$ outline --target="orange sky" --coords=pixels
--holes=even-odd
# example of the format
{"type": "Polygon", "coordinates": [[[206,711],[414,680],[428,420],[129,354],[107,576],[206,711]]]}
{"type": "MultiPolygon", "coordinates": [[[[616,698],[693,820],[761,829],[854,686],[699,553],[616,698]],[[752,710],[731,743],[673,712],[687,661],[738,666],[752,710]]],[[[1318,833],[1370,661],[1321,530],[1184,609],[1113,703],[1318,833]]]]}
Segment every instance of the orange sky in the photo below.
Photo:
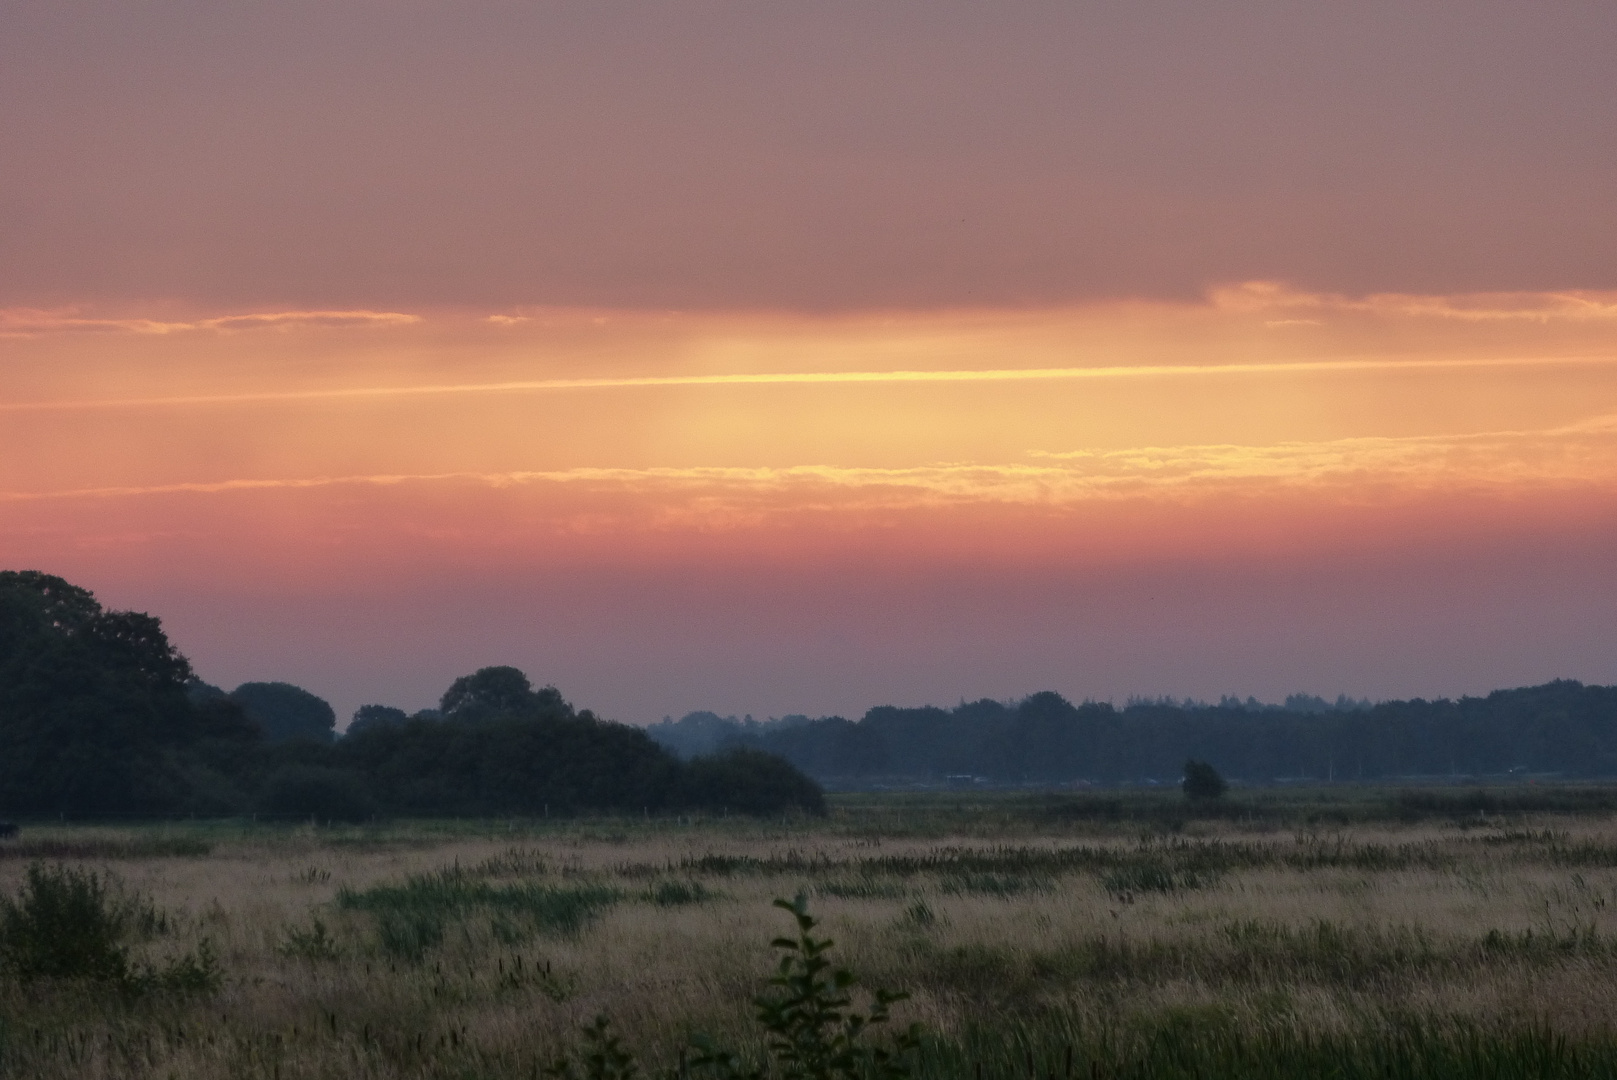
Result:
{"type": "Polygon", "coordinates": [[[420,708],[477,665],[513,662],[604,714],[638,722],[697,708],[764,715],[1027,694],[1449,695],[1562,676],[1617,682],[1617,205],[1611,197],[1617,15],[1488,3],[1382,12],[1251,3],[1162,7],[829,4],[812,11],[714,2],[676,12],[554,5],[291,3],[276,11],[173,2],[7,10],[0,50],[0,318],[0,565],[60,572],[117,605],[156,612],[211,682],[286,678],[351,709],[369,700],[420,708]]]}
{"type": "MultiPolygon", "coordinates": [[[[1366,559],[1403,564],[1442,555],[1520,557],[1541,542],[1601,544],[1617,506],[1617,293],[1339,297],[1250,284],[1212,290],[1204,301],[1101,303],[1056,310],[829,315],[574,311],[218,314],[188,319],[107,318],[82,311],[7,311],[0,346],[14,392],[1,406],[0,497],[10,560],[115,582],[141,600],[174,587],[251,594],[250,613],[334,591],[362,610],[458,579],[493,595],[532,580],[576,594],[535,617],[590,624],[592,596],[628,576],[649,579],[638,618],[674,635],[689,603],[663,594],[695,579],[754,580],[747,606],[771,607],[771,580],[801,603],[871,577],[926,609],[925,593],[978,592],[997,577],[1100,591],[1102,623],[1136,600],[1117,581],[1191,572],[1217,578],[1251,566],[1328,581],[1330,566],[1366,559]]],[[[1023,676],[1078,693],[1300,689],[1309,676],[1252,669],[1226,675],[1197,660],[1115,681],[1072,648],[1069,660],[1023,676]]],[[[410,630],[457,658],[426,667],[400,690],[377,684],[360,693],[422,704],[460,662],[455,625],[410,630]]],[[[592,699],[639,719],[704,702],[613,700],[616,663],[635,663],[632,653],[599,671],[576,672],[592,699]]],[[[180,642],[223,682],[275,674],[202,633],[180,642]]],[[[829,633],[872,635],[869,583],[812,616],[829,633]]],[[[981,649],[980,692],[1017,692],[994,668],[1027,644],[1013,636],[981,649]]],[[[516,625],[485,649],[547,675],[546,657],[516,625]]],[[[1317,690],[1379,692],[1386,676],[1368,669],[1317,690]]],[[[1497,568],[1462,578],[1457,587],[1489,596],[1497,568]]],[[[924,616],[953,626],[978,602],[924,616]]],[[[750,704],[719,685],[703,692],[744,711],[750,704]]],[[[1565,671],[1545,654],[1521,678],[1565,671]]],[[[857,708],[832,692],[802,708],[857,708]]],[[[424,601],[412,617],[432,627],[439,609],[424,601]]],[[[978,692],[962,677],[938,692],[978,692]]]]}

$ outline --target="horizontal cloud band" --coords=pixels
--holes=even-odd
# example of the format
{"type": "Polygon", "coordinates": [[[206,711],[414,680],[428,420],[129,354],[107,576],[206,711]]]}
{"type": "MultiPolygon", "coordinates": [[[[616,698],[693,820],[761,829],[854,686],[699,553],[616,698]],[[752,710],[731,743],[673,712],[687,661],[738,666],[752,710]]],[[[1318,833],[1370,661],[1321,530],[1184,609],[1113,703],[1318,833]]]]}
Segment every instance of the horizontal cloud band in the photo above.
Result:
{"type": "Polygon", "coordinates": [[[1376,371],[1459,370],[1537,367],[1590,367],[1617,366],[1617,355],[1503,357],[1387,360],[1375,359],[1193,365],[1121,365],[1086,367],[761,373],[556,379],[406,386],[333,388],[133,398],[16,402],[0,402],[0,412],[65,411],[100,409],[243,405],[301,401],[676,387],[1064,381],[1317,374],[1345,374],[1376,371]]]}
{"type": "Polygon", "coordinates": [[[1368,437],[1256,446],[1226,444],[1101,451],[1035,451],[1029,463],[944,463],[902,468],[844,467],[837,466],[596,468],[264,478],[32,492],[0,492],[0,503],[311,489],[348,485],[389,486],[456,482],[494,487],[553,484],[673,499],[698,498],[708,505],[766,499],[791,505],[803,500],[899,506],[988,504],[1075,505],[1093,499],[1164,496],[1190,498],[1232,489],[1353,492],[1372,487],[1406,491],[1497,490],[1515,486],[1586,485],[1617,489],[1617,415],[1554,429],[1492,432],[1456,436],[1368,437]]]}

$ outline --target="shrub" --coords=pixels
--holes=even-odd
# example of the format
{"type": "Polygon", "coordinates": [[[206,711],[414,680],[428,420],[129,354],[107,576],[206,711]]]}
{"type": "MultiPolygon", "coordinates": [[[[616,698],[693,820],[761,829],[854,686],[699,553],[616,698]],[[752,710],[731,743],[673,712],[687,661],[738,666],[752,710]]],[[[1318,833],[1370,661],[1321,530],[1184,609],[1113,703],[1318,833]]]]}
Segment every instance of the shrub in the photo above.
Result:
{"type": "Polygon", "coordinates": [[[38,978],[87,979],[106,982],[126,982],[131,976],[131,965],[127,947],[122,943],[129,930],[130,908],[118,902],[99,875],[59,866],[48,868],[36,863],[30,866],[17,899],[0,898],[0,957],[11,971],[25,982],[38,978]]]}
{"type": "Polygon", "coordinates": [[[1224,779],[1212,765],[1192,759],[1186,762],[1181,786],[1186,796],[1193,800],[1206,800],[1217,799],[1225,793],[1227,785],[1224,779]]]}
{"type": "Polygon", "coordinates": [[[795,810],[819,816],[827,814],[823,791],[818,784],[782,758],[750,748],[736,748],[716,755],[695,758],[684,765],[686,800],[691,805],[758,815],[773,815],[795,810]]]}
{"type": "Polygon", "coordinates": [[[47,867],[36,863],[27,868],[25,882],[16,899],[0,898],[0,963],[21,980],[69,979],[111,984],[129,993],[157,990],[203,992],[215,989],[222,978],[211,943],[204,938],[195,952],[178,955],[161,967],[133,962],[126,940],[132,936],[152,937],[168,930],[167,916],[138,896],[127,896],[96,874],[62,866],[47,867]]]}
{"type": "MultiPolygon", "coordinates": [[[[777,938],[771,943],[784,954],[770,983],[774,991],[756,999],[758,1023],[767,1031],[769,1052],[780,1075],[797,1080],[896,1080],[909,1075],[907,1058],[920,1043],[920,1031],[915,1024],[895,1038],[890,1048],[873,1045],[863,1038],[871,1026],[888,1023],[890,1006],[909,995],[877,988],[869,1015],[853,1011],[850,990],[859,982],[851,970],[834,967],[827,954],[834,942],[813,936],[817,921],[808,914],[806,899],[801,893],[794,901],[776,900],[774,905],[791,913],[799,930],[796,938],[777,938]]],[[[709,1039],[696,1040],[700,1053],[693,1065],[711,1068],[725,1080],[753,1080],[764,1075],[762,1070],[742,1071],[734,1055],[714,1047],[709,1039]]]]}

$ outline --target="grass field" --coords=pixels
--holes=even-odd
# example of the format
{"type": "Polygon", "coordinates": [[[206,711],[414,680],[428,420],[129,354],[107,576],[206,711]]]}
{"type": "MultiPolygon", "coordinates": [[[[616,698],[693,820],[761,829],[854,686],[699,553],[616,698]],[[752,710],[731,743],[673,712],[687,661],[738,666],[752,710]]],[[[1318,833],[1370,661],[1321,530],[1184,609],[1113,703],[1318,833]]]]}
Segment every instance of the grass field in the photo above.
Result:
{"type": "Polygon", "coordinates": [[[1560,788],[1385,790],[1343,787],[1234,793],[1219,806],[1193,811],[1176,792],[1117,795],[958,794],[837,796],[826,820],[668,819],[387,823],[360,827],[207,822],[119,827],[34,824],[0,845],[0,891],[15,898],[32,863],[91,869],[146,906],[131,948],[154,970],[206,947],[218,960],[213,989],[152,984],[139,992],[83,981],[0,977],[0,1076],[78,1078],[531,1077],[577,1040],[579,1028],[602,1012],[648,1072],[676,1069],[691,1034],[705,1031],[750,1056],[763,1046],[750,1006],[775,964],[770,941],[791,928],[771,900],[803,893],[845,962],[869,985],[910,991],[893,1019],[924,1028],[914,1071],[923,1077],[1617,1076],[1617,790],[1560,788]]]}

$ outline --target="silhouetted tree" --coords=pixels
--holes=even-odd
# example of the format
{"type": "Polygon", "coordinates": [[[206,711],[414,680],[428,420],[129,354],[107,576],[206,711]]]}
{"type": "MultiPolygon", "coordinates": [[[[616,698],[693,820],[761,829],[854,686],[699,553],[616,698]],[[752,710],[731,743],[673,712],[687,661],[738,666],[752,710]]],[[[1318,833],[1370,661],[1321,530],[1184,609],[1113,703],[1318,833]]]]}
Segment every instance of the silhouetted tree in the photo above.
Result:
{"type": "Polygon", "coordinates": [[[405,723],[409,718],[403,709],[377,704],[367,704],[356,709],[344,733],[345,737],[376,727],[395,726],[405,723]]]}
{"type": "Polygon", "coordinates": [[[189,785],[174,751],[214,732],[185,696],[191,667],[166,639],[156,618],[141,613],[104,611],[89,591],[38,571],[0,571],[0,807],[23,812],[102,813],[170,809],[183,804],[189,785]]]}
{"type": "Polygon", "coordinates": [[[265,740],[275,742],[296,739],[329,742],[334,738],[335,712],[327,702],[307,690],[285,682],[248,682],[238,687],[228,696],[245,710],[247,716],[261,728],[265,740]]]}
{"type": "Polygon", "coordinates": [[[480,720],[498,716],[546,714],[558,715],[569,710],[556,688],[548,686],[535,691],[528,677],[519,669],[508,666],[483,667],[471,675],[458,677],[442,697],[439,710],[443,718],[455,720],[480,720]]]}

